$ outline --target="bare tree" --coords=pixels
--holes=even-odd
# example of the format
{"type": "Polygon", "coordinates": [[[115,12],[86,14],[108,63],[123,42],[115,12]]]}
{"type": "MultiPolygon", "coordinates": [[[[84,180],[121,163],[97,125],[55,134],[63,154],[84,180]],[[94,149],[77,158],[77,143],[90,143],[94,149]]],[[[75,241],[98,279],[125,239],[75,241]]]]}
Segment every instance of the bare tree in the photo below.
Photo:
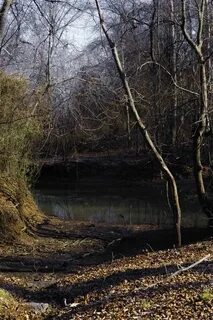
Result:
{"type": "Polygon", "coordinates": [[[210,225],[212,225],[213,219],[213,208],[208,198],[205,187],[203,175],[202,156],[201,151],[205,136],[209,133],[210,128],[209,117],[208,92],[207,67],[207,63],[209,56],[205,57],[204,52],[204,22],[206,6],[206,1],[202,0],[198,2],[196,1],[197,17],[197,21],[198,25],[195,39],[191,37],[187,30],[187,21],[186,2],[185,0],[181,0],[182,6],[182,25],[181,25],[184,37],[192,49],[195,53],[197,57],[199,68],[200,79],[199,83],[200,91],[200,100],[198,113],[198,117],[193,137],[193,146],[194,168],[194,173],[196,184],[198,197],[202,208],[204,212],[209,218],[210,225]]]}
{"type": "Polygon", "coordinates": [[[101,27],[111,49],[114,60],[125,92],[128,100],[129,107],[136,120],[147,145],[152,152],[157,162],[165,177],[168,182],[170,194],[171,203],[175,220],[175,224],[177,239],[177,245],[181,247],[181,210],[179,201],[179,197],[176,183],[175,179],[158,150],[153,142],[151,137],[142,119],[137,110],[135,103],[129,84],[128,80],[122,66],[121,60],[119,56],[118,50],[115,43],[112,40],[107,30],[101,11],[100,5],[98,0],[95,0],[96,6],[98,13],[101,27]]]}

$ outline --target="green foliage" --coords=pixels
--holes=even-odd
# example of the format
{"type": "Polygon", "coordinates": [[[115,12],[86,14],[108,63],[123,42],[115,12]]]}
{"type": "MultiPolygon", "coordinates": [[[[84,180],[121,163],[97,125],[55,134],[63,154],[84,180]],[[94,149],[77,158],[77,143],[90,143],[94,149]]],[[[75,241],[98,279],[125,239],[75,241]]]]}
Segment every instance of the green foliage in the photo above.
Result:
{"type": "Polygon", "coordinates": [[[1,288],[0,289],[0,312],[3,306],[4,308],[5,304],[6,306],[13,302],[14,299],[13,298],[11,294],[7,291],[1,288]]]}
{"type": "Polygon", "coordinates": [[[7,300],[12,298],[9,292],[5,290],[0,288],[0,300],[3,300],[7,299],[7,300]]]}
{"type": "Polygon", "coordinates": [[[28,84],[24,79],[13,76],[9,76],[0,71],[0,166],[1,174],[5,174],[9,176],[20,177],[25,177],[32,163],[32,159],[33,149],[38,139],[41,138],[42,130],[42,121],[40,115],[40,105],[39,96],[31,93],[29,89],[28,84]]]}
{"type": "Polygon", "coordinates": [[[200,295],[200,299],[207,302],[213,301],[213,289],[211,288],[205,288],[201,294],[200,295]]]}
{"type": "Polygon", "coordinates": [[[152,306],[152,304],[150,300],[146,299],[142,299],[141,304],[143,309],[146,310],[150,309],[152,306]]]}

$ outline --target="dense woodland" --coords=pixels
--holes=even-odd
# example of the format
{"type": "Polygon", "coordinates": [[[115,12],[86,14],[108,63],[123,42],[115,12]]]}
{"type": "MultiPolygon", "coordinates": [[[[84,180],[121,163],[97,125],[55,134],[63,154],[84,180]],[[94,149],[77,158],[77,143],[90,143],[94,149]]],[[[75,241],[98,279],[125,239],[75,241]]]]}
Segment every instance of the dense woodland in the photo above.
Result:
{"type": "MultiPolygon", "coordinates": [[[[32,90],[35,95],[34,104],[35,105],[34,116],[45,118],[45,136],[47,141],[40,143],[40,148],[36,152],[37,157],[61,155],[65,157],[81,152],[126,149],[137,152],[146,148],[134,118],[128,108],[127,98],[120,81],[109,46],[100,29],[95,2],[79,1],[37,1],[14,1],[10,7],[1,42],[1,57],[0,62],[1,70],[9,74],[15,74],[22,77],[28,81],[28,91],[32,90]],[[72,43],[71,26],[81,24],[82,20],[95,21],[87,32],[93,35],[91,43],[82,44],[80,54],[72,43]],[[42,98],[46,99],[43,107],[38,110],[42,98]],[[36,101],[36,95],[39,91],[41,96],[36,101]]],[[[201,64],[205,64],[206,82],[208,97],[208,111],[206,115],[206,123],[205,136],[210,137],[203,142],[206,157],[211,161],[211,115],[212,93],[212,1],[130,1],[102,1],[101,4],[107,29],[117,47],[123,68],[127,77],[137,109],[159,150],[163,152],[169,148],[176,151],[190,152],[193,138],[199,119],[199,111],[201,87],[200,70],[201,64]],[[196,45],[201,49],[201,58],[197,52],[196,45]],[[185,12],[183,12],[182,3],[185,3],[185,12]],[[183,30],[183,19],[186,34],[183,30]]]]}

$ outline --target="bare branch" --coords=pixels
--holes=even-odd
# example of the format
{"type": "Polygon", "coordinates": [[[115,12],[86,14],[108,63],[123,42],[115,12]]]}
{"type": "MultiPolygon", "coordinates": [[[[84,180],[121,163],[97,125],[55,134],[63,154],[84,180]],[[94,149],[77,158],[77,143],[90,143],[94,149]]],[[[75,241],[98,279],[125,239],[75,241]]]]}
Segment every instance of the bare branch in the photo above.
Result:
{"type": "Polygon", "coordinates": [[[185,0],[181,0],[182,8],[182,22],[181,26],[183,33],[184,36],[186,40],[195,51],[199,57],[200,59],[201,53],[200,47],[198,47],[198,46],[191,38],[187,30],[186,23],[186,2],[185,0]]]}
{"type": "Polygon", "coordinates": [[[180,86],[181,85],[178,85],[171,73],[162,65],[159,63],[155,61],[148,61],[144,63],[139,67],[140,70],[145,66],[149,64],[153,64],[157,65],[165,71],[170,77],[173,83],[178,89],[188,93],[191,94],[195,95],[199,97],[200,96],[199,93],[195,92],[180,86]]]}
{"type": "MultiPolygon", "coordinates": [[[[182,273],[191,269],[204,262],[204,261],[208,261],[211,255],[209,254],[199,260],[190,265],[186,267],[182,267],[178,270],[175,272],[171,274],[165,278],[155,283],[144,288],[143,289],[143,290],[147,290],[154,287],[159,285],[160,284],[164,283],[165,280],[167,280],[167,281],[172,278],[182,273]]],[[[142,289],[140,288],[137,290],[139,291],[142,289]]]]}
{"type": "Polygon", "coordinates": [[[12,3],[12,0],[4,0],[4,1],[0,10],[0,38],[1,38],[3,34],[4,24],[5,18],[10,7],[12,3]]]}
{"type": "Polygon", "coordinates": [[[197,40],[197,44],[200,49],[202,45],[202,36],[203,30],[204,14],[205,4],[205,0],[201,0],[201,3],[198,10],[198,25],[197,40]]]}

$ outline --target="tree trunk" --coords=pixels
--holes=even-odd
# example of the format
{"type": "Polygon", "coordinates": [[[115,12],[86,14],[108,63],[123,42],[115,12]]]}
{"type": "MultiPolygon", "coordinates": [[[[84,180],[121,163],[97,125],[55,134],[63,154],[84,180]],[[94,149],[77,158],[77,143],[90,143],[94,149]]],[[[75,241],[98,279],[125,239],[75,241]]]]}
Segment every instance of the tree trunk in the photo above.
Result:
{"type": "Polygon", "coordinates": [[[194,168],[194,175],[196,183],[197,192],[200,204],[204,213],[206,214],[209,220],[209,225],[212,226],[213,224],[213,208],[211,203],[208,198],[205,187],[203,176],[203,169],[201,157],[201,151],[206,129],[207,129],[208,119],[208,97],[207,84],[206,71],[205,64],[201,62],[200,69],[200,83],[201,87],[200,104],[200,117],[198,126],[193,137],[193,146],[194,168]]]}
{"type": "Polygon", "coordinates": [[[213,224],[213,208],[212,204],[208,198],[205,187],[203,176],[203,169],[201,157],[201,152],[204,139],[206,134],[209,129],[208,99],[208,90],[206,70],[206,66],[208,59],[205,59],[203,54],[204,38],[203,34],[204,24],[204,14],[206,7],[207,2],[204,0],[201,1],[198,8],[198,24],[197,39],[196,41],[192,39],[187,30],[186,23],[186,0],[182,0],[182,28],[183,34],[185,39],[191,47],[194,52],[196,53],[199,65],[200,77],[200,104],[198,120],[198,124],[193,137],[193,148],[194,170],[194,174],[196,185],[198,198],[203,211],[207,216],[209,220],[209,225],[212,226],[213,224]]]}
{"type": "MultiPolygon", "coordinates": [[[[177,90],[176,86],[173,86],[172,104],[171,117],[171,143],[173,147],[174,147],[176,143],[177,129],[177,106],[178,102],[177,97],[177,90]]],[[[174,81],[177,83],[177,67],[176,44],[176,34],[175,25],[173,22],[171,28],[171,32],[172,44],[171,42],[172,50],[172,73],[174,81]]],[[[171,21],[174,21],[174,0],[170,0],[170,4],[171,14],[170,19],[171,17],[171,21]]]]}
{"type": "MultiPolygon", "coordinates": [[[[151,77],[153,94],[153,98],[152,102],[154,111],[153,118],[155,122],[155,124],[159,123],[159,119],[161,119],[161,112],[159,104],[160,82],[161,84],[161,69],[157,63],[159,59],[160,54],[159,31],[159,0],[153,0],[153,10],[152,19],[150,25],[150,53],[151,59],[153,63],[151,67],[151,77]],[[156,42],[156,47],[155,45],[156,42]]],[[[157,126],[159,127],[155,130],[155,140],[157,145],[160,141],[160,138],[162,138],[162,130],[161,126],[157,126]]]]}

